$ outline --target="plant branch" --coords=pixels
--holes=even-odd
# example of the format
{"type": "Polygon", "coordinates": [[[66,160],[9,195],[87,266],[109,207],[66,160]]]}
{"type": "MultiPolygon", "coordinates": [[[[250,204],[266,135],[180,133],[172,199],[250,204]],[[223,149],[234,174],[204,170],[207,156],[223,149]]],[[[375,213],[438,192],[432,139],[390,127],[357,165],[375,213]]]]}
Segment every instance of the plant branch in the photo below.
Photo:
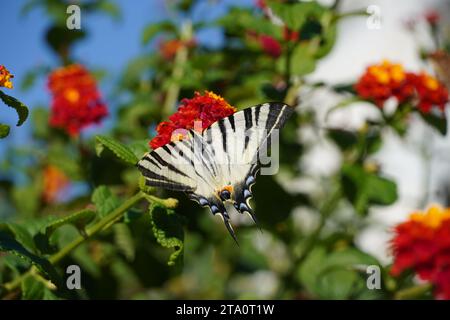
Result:
{"type": "MultiPolygon", "coordinates": [[[[176,206],[178,202],[176,199],[169,198],[167,199],[161,199],[154,196],[146,194],[140,191],[127,200],[121,205],[103,218],[85,231],[85,235],[81,235],[68,244],[48,259],[51,264],[56,264],[80,245],[87,240],[102,231],[107,229],[120,219],[122,218],[125,212],[141,200],[145,199],[150,202],[158,202],[165,206],[172,208],[176,206]]],[[[3,286],[7,291],[11,291],[17,289],[26,277],[37,272],[37,269],[33,266],[26,272],[12,281],[5,284],[3,286]]]]}
{"type": "Polygon", "coordinates": [[[174,105],[176,104],[179,95],[180,87],[179,82],[182,78],[184,73],[184,65],[186,64],[188,57],[188,53],[187,42],[192,39],[192,25],[190,21],[186,21],[182,26],[180,38],[183,43],[183,45],[177,50],[174,61],[174,66],[171,77],[171,82],[167,91],[166,96],[163,107],[163,117],[167,117],[172,113],[174,105]]]}
{"type": "Polygon", "coordinates": [[[422,284],[400,290],[394,295],[394,299],[397,300],[401,300],[418,298],[427,292],[433,287],[430,283],[425,283],[427,284],[422,284]]]}

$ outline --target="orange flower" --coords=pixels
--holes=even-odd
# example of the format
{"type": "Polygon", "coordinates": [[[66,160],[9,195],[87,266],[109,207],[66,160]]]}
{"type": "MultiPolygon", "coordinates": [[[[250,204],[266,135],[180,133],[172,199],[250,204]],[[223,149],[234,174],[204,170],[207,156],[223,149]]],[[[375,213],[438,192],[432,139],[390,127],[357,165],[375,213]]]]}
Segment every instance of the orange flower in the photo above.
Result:
{"type": "Polygon", "coordinates": [[[43,198],[46,203],[53,203],[58,200],[58,198],[63,190],[68,186],[69,180],[65,174],[61,170],[56,167],[52,165],[48,165],[44,170],[43,183],[43,187],[44,189],[43,194],[43,198]]]}
{"type": "Polygon", "coordinates": [[[15,77],[7,70],[5,66],[1,65],[0,66],[0,87],[4,87],[10,89],[11,89],[13,88],[13,84],[11,80],[11,79],[15,77]]]}
{"type": "Polygon", "coordinates": [[[74,136],[78,135],[83,128],[91,124],[100,122],[108,113],[106,106],[101,100],[100,94],[97,88],[96,81],[92,75],[81,65],[75,64],[57,69],[50,74],[48,80],[48,86],[53,96],[50,123],[51,126],[64,129],[69,135],[74,136]]]}
{"type": "Polygon", "coordinates": [[[407,75],[401,65],[392,63],[385,59],[382,63],[369,66],[364,73],[355,86],[356,91],[362,98],[374,101],[379,107],[382,107],[385,101],[391,97],[396,97],[401,102],[402,102],[412,95],[413,89],[407,82],[407,75]]]}
{"type": "Polygon", "coordinates": [[[417,74],[405,71],[401,65],[392,63],[386,60],[379,64],[369,66],[366,71],[358,81],[355,86],[355,90],[359,96],[370,101],[374,102],[377,106],[382,107],[388,98],[395,97],[400,104],[406,101],[411,101],[416,108],[425,113],[429,113],[434,105],[443,111],[449,99],[447,90],[443,84],[430,75],[423,73],[417,74]]]}
{"type": "Polygon", "coordinates": [[[182,41],[177,39],[171,39],[173,40],[168,40],[164,41],[159,44],[159,50],[161,54],[166,60],[170,60],[174,59],[175,56],[179,49],[184,46],[189,48],[195,46],[195,40],[186,41],[182,41]]]}
{"type": "Polygon", "coordinates": [[[172,141],[181,140],[183,139],[183,135],[179,133],[174,134],[174,131],[178,129],[194,129],[195,122],[201,122],[201,130],[208,128],[213,123],[220,119],[228,116],[236,112],[236,108],[233,107],[220,96],[212,92],[206,91],[202,96],[197,91],[192,99],[183,99],[177,112],[170,116],[168,121],[161,122],[157,127],[158,135],[150,141],[150,146],[155,149],[164,145],[172,141]]]}
{"type": "Polygon", "coordinates": [[[407,270],[413,270],[422,280],[429,281],[434,285],[436,298],[450,299],[450,209],[444,209],[438,206],[432,206],[425,212],[416,212],[411,214],[409,220],[396,226],[395,229],[395,236],[392,241],[394,261],[391,272],[395,277],[407,270]]]}
{"type": "Polygon", "coordinates": [[[162,56],[167,60],[172,60],[175,56],[176,53],[183,45],[182,41],[175,39],[171,40],[168,40],[160,43],[159,48],[159,50],[162,56]]]}
{"type": "Polygon", "coordinates": [[[423,72],[419,74],[410,76],[410,80],[413,84],[418,100],[418,109],[425,113],[430,112],[433,106],[437,106],[441,111],[444,111],[446,103],[449,101],[449,95],[446,87],[435,78],[423,72]]]}

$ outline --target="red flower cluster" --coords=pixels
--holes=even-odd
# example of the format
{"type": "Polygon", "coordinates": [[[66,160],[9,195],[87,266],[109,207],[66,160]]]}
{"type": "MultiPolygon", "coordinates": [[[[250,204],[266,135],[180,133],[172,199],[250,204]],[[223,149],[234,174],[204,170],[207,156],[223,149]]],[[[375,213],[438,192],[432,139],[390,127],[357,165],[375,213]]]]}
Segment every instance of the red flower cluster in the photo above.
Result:
{"type": "Polygon", "coordinates": [[[270,36],[266,35],[260,35],[258,38],[261,47],[265,53],[273,57],[273,58],[277,58],[281,55],[282,51],[282,48],[280,43],[274,38],[270,36]]]}
{"type": "Polygon", "coordinates": [[[57,127],[63,129],[72,136],[78,135],[81,129],[93,123],[99,123],[108,113],[106,106],[101,100],[101,97],[96,85],[96,81],[92,75],[81,65],[75,64],[57,69],[50,74],[48,80],[48,85],[53,97],[51,111],[50,126],[57,127]]]}
{"type": "Polygon", "coordinates": [[[438,11],[434,10],[428,10],[424,15],[425,20],[433,27],[437,25],[440,19],[440,15],[438,11]]]}
{"type": "Polygon", "coordinates": [[[415,74],[409,74],[409,80],[414,88],[417,95],[418,101],[418,107],[421,111],[426,113],[431,111],[432,107],[436,106],[442,111],[444,111],[446,103],[449,101],[449,95],[448,91],[445,86],[433,77],[425,73],[421,73],[417,75],[415,74]]]}
{"type": "Polygon", "coordinates": [[[395,231],[396,235],[392,241],[394,257],[394,262],[391,272],[396,277],[406,270],[413,270],[422,280],[429,281],[434,285],[435,292],[435,296],[440,299],[450,299],[450,209],[443,209],[437,206],[429,207],[426,213],[418,212],[411,215],[409,220],[396,226],[395,231]]]}
{"type": "Polygon", "coordinates": [[[402,66],[398,64],[394,64],[388,61],[384,61],[380,64],[369,66],[366,71],[358,81],[355,86],[358,95],[365,99],[372,101],[381,108],[387,99],[394,97],[401,103],[407,101],[411,101],[416,105],[418,109],[425,113],[430,112],[433,106],[438,106],[442,111],[449,99],[447,88],[433,77],[425,73],[416,74],[409,72],[405,72],[402,66]]]}
{"type": "Polygon", "coordinates": [[[175,130],[180,129],[194,129],[195,122],[201,122],[201,130],[208,128],[213,123],[236,112],[236,109],[230,105],[221,97],[211,92],[207,91],[201,96],[197,91],[192,99],[183,99],[176,113],[170,116],[168,121],[161,122],[157,127],[158,135],[150,141],[150,146],[155,149],[164,145],[170,142],[183,139],[183,135],[174,133],[175,130]]]}

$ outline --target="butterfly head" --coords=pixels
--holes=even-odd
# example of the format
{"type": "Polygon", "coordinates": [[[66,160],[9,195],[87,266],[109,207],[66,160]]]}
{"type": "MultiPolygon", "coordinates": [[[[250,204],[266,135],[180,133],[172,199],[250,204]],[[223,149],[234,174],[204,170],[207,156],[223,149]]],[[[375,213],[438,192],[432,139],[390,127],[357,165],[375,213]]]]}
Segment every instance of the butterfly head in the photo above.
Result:
{"type": "Polygon", "coordinates": [[[231,199],[231,196],[233,192],[233,187],[230,185],[228,185],[224,187],[218,192],[220,198],[222,201],[226,201],[231,199]]]}

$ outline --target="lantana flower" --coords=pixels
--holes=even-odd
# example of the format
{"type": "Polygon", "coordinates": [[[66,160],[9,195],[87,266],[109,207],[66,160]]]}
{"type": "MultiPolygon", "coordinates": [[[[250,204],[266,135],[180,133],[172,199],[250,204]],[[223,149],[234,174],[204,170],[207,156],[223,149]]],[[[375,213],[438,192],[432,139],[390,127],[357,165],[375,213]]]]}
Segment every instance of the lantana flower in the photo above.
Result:
{"type": "Polygon", "coordinates": [[[392,275],[397,276],[408,270],[413,271],[421,280],[428,281],[434,285],[434,293],[437,298],[442,299],[450,299],[450,209],[444,209],[438,206],[432,206],[425,212],[416,212],[411,214],[408,221],[400,224],[395,227],[395,235],[392,241],[392,245],[394,257],[394,263],[391,270],[392,275]]]}
{"type": "Polygon", "coordinates": [[[13,87],[13,84],[11,80],[14,77],[5,66],[1,65],[0,66],[0,87],[4,87],[10,89],[14,88],[13,87]]]}
{"type": "Polygon", "coordinates": [[[158,135],[150,141],[150,146],[154,149],[158,148],[172,141],[181,139],[184,137],[174,134],[174,131],[178,129],[191,129],[202,130],[207,128],[213,123],[236,112],[236,109],[227,102],[220,96],[210,91],[206,91],[202,96],[199,92],[195,92],[194,98],[188,99],[183,99],[177,111],[169,117],[169,121],[161,122],[156,128],[158,135]],[[201,122],[201,128],[196,128],[195,126],[196,122],[201,122]]]}
{"type": "Polygon", "coordinates": [[[43,177],[43,200],[47,203],[53,203],[57,201],[61,194],[68,185],[69,181],[68,177],[57,167],[52,165],[49,165],[44,168],[43,177]]]}
{"type": "Polygon", "coordinates": [[[355,85],[355,89],[358,95],[363,98],[373,102],[381,108],[387,100],[393,97],[397,99],[400,104],[407,101],[411,101],[419,110],[425,113],[429,113],[434,105],[443,110],[449,99],[447,90],[444,85],[432,76],[423,72],[418,74],[410,72],[406,72],[400,64],[395,64],[386,60],[381,63],[369,66],[355,85]]]}
{"type": "Polygon", "coordinates": [[[70,136],[77,136],[82,129],[94,123],[99,123],[108,113],[106,105],[102,102],[100,93],[97,87],[96,81],[90,72],[82,66],[78,64],[75,64],[57,69],[50,74],[48,80],[48,85],[53,97],[51,108],[50,126],[64,129],[70,136]]]}

